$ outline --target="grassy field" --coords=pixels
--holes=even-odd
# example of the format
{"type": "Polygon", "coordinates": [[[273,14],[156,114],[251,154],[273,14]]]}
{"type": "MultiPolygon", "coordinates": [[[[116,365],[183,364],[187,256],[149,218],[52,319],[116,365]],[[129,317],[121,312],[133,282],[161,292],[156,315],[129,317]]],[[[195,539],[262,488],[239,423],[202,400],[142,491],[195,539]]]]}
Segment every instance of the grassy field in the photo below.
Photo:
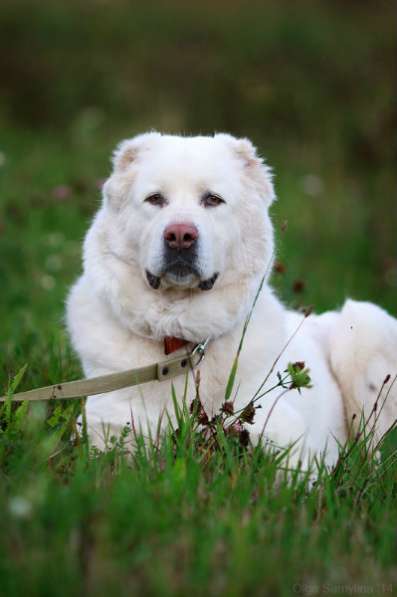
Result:
{"type": "MultiPolygon", "coordinates": [[[[223,130],[251,137],[275,169],[278,200],[272,211],[279,242],[278,259],[286,270],[273,278],[280,295],[290,306],[312,305],[319,311],[341,305],[346,296],[375,301],[397,314],[396,202],[393,127],[393,20],[388,2],[301,2],[299,11],[285,1],[252,4],[248,12],[243,2],[193,3],[190,9],[175,0],[169,3],[85,2],[4,1],[0,10],[0,280],[0,383],[3,391],[26,363],[19,390],[81,376],[79,362],[71,352],[63,326],[64,298],[79,270],[82,237],[100,200],[100,184],[109,172],[109,154],[120,139],[151,127],[193,133],[223,130]]],[[[7,595],[208,594],[213,595],[388,594],[397,588],[395,440],[390,436],[382,447],[380,465],[365,456],[365,442],[357,441],[334,474],[325,474],[311,490],[301,479],[275,484],[277,461],[260,451],[241,451],[228,438],[207,463],[187,420],[176,446],[170,435],[157,452],[140,450],[132,460],[117,446],[108,454],[90,455],[86,441],[70,442],[81,401],[51,409],[45,405],[2,407],[0,434],[0,593],[7,595]]]]}

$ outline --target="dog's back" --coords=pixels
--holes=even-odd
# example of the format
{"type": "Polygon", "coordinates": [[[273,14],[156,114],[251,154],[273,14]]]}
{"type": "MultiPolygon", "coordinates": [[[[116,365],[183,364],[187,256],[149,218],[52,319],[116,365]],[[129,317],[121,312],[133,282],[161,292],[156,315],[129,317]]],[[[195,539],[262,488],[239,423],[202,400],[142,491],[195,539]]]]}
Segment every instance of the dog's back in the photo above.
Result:
{"type": "Polygon", "coordinates": [[[352,424],[356,430],[363,412],[369,431],[375,426],[375,435],[377,439],[386,432],[397,418],[397,320],[379,307],[371,303],[347,300],[340,314],[336,319],[330,337],[330,351],[332,368],[343,393],[348,423],[352,424]]]}

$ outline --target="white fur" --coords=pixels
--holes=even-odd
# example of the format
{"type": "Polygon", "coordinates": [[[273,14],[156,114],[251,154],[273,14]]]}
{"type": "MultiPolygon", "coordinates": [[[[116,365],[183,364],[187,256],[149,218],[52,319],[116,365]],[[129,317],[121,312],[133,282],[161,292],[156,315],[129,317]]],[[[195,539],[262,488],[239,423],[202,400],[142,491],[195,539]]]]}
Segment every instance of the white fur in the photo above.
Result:
{"type": "MultiPolygon", "coordinates": [[[[221,134],[210,137],[183,137],[149,133],[121,143],[114,155],[114,169],[104,188],[103,203],[88,232],[84,245],[84,273],[72,289],[67,302],[67,322],[73,346],[81,358],[85,374],[93,376],[145,365],[164,359],[164,336],[176,336],[194,343],[212,337],[206,357],[201,366],[201,397],[208,414],[217,412],[223,401],[226,382],[246,318],[262,277],[271,270],[273,254],[273,231],[268,212],[274,193],[270,172],[249,141],[221,134]],[[198,289],[199,277],[192,276],[178,286],[162,275],[163,231],[169,223],[191,221],[199,231],[197,265],[201,279],[209,279],[215,272],[220,275],[210,291],[198,289]],[[209,189],[227,202],[217,207],[204,208],[199,199],[209,189]],[[146,196],[160,191],[168,200],[162,209],[145,201],[146,196]],[[161,287],[156,291],[147,283],[146,270],[161,278],[161,287]]],[[[289,362],[304,361],[310,369],[313,387],[301,392],[291,391],[278,401],[269,419],[268,414],[280,390],[274,391],[263,398],[250,431],[254,441],[262,437],[283,448],[294,443],[293,460],[302,459],[305,463],[313,456],[324,456],[328,466],[336,462],[339,444],[347,438],[346,412],[348,419],[363,408],[369,414],[378,391],[387,373],[394,375],[397,369],[397,321],[373,305],[348,301],[342,311],[308,317],[281,357],[265,387],[274,386],[277,371],[283,371],[289,362]]],[[[253,312],[239,363],[237,407],[249,402],[278,355],[304,316],[289,311],[280,303],[266,282],[253,312]]],[[[86,409],[89,434],[93,444],[103,449],[109,436],[119,434],[126,424],[132,424],[146,435],[155,435],[160,420],[166,421],[165,410],[172,418],[171,382],[153,383],[88,398],[86,409]]],[[[384,431],[397,415],[397,392],[393,388],[379,422],[379,432],[384,431]]],[[[181,377],[174,379],[177,396],[182,396],[185,380],[181,377]]],[[[189,386],[189,399],[193,396],[193,382],[189,386]]]]}

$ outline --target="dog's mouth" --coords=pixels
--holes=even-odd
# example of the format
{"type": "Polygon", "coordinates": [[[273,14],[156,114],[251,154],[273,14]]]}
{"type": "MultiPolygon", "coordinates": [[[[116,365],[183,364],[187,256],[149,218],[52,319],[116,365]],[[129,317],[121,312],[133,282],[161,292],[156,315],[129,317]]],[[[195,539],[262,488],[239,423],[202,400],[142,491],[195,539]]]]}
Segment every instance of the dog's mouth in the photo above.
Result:
{"type": "Polygon", "coordinates": [[[200,278],[200,275],[197,269],[191,262],[187,261],[180,257],[178,257],[173,260],[168,262],[164,268],[163,273],[164,277],[182,281],[183,282],[185,278],[191,278],[193,277],[200,278]]]}
{"type": "Polygon", "coordinates": [[[187,288],[197,286],[200,290],[207,291],[212,289],[219,275],[218,271],[214,275],[207,279],[202,279],[198,271],[193,267],[187,264],[181,263],[174,263],[176,264],[171,264],[159,275],[155,275],[148,270],[146,270],[146,277],[149,284],[154,290],[158,290],[160,287],[163,280],[167,286],[182,288],[187,288]]]}

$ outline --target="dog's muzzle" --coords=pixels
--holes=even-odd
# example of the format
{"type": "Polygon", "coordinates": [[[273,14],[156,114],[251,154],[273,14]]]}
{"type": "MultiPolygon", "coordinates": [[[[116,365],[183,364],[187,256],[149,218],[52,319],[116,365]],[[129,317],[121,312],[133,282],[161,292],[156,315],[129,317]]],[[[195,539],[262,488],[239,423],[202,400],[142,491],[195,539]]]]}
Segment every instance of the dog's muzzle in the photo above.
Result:
{"type": "Polygon", "coordinates": [[[165,228],[163,236],[164,241],[163,248],[163,265],[159,274],[155,276],[152,272],[146,271],[147,280],[152,288],[156,289],[160,288],[162,277],[169,285],[184,288],[193,287],[197,284],[201,290],[211,290],[218,276],[218,272],[209,278],[203,280],[197,264],[198,259],[197,256],[199,237],[199,233],[197,228],[192,222],[177,222],[169,225],[165,228]]]}
{"type": "MultiPolygon", "coordinates": [[[[212,277],[204,280],[199,280],[198,287],[200,290],[207,291],[212,289],[219,275],[220,274],[216,272],[212,277]]],[[[158,276],[151,273],[150,271],[146,270],[146,274],[147,280],[149,284],[154,290],[158,290],[160,288],[162,275],[158,276]]],[[[191,275],[191,271],[188,275],[191,275]]],[[[183,278],[180,279],[183,280],[183,278]]]]}

